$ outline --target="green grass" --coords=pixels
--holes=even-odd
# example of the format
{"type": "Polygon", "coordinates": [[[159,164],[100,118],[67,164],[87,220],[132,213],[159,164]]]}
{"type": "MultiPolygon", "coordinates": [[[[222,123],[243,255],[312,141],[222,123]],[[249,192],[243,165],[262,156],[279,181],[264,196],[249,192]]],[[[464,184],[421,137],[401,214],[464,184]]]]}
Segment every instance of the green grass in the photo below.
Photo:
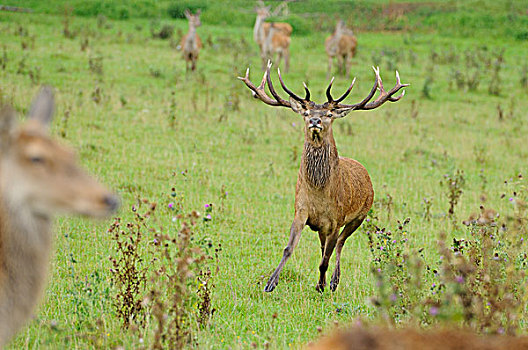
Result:
{"type": "MultiPolygon", "coordinates": [[[[8,59],[6,71],[0,71],[2,99],[24,113],[38,88],[27,75],[15,73],[23,57],[27,68],[40,67],[40,82],[57,88],[57,109],[53,132],[58,135],[65,110],[71,110],[64,142],[77,149],[83,164],[122,196],[123,205],[118,215],[127,219],[137,198],[148,198],[166,207],[172,186],[181,197],[185,211],[202,210],[207,202],[219,207],[222,188],[229,193],[222,212],[215,208],[212,222],[198,226],[197,235],[222,245],[218,273],[214,275],[213,306],[216,310],[209,327],[196,335],[199,348],[245,348],[269,340],[274,348],[299,347],[318,336],[317,327],[332,329],[334,322],[347,323],[360,316],[371,317],[377,315],[368,300],[373,291],[368,244],[362,227],[347,243],[343,253],[341,283],[336,293],[317,294],[314,287],[318,278],[319,244],[316,233],[306,229],[274,292],[266,295],[262,288],[281,257],[293,215],[294,192],[303,139],[302,122],[298,115],[284,109],[275,109],[253,100],[245,85],[236,79],[250,65],[252,81],[261,80],[260,61],[249,27],[207,23],[197,30],[203,39],[210,37],[214,45],[203,48],[195,75],[185,76],[185,63],[167,41],[150,39],[150,19],[137,15],[126,21],[109,20],[110,28],[98,28],[96,17],[73,17],[70,26],[80,34],[74,39],[63,38],[60,12],[48,7],[47,13],[22,14],[0,13],[0,52],[4,46],[8,59]],[[98,54],[103,57],[103,77],[90,73],[88,59],[98,54]],[[34,38],[34,47],[23,51],[21,43],[29,38],[14,35],[20,25],[34,38]],[[176,102],[176,126],[170,127],[171,98],[176,102]],[[235,95],[240,101],[240,111],[224,107],[235,95]],[[97,105],[90,96],[98,85],[104,99],[97,105]],[[80,51],[81,37],[89,37],[88,51],[80,51]],[[152,69],[162,73],[158,78],[151,75],[152,69]]],[[[436,242],[439,231],[462,237],[468,233],[463,229],[454,230],[445,216],[449,204],[440,183],[444,175],[460,168],[466,173],[466,186],[456,213],[460,221],[478,210],[482,192],[481,168],[487,180],[485,205],[505,214],[512,210],[508,199],[515,187],[504,182],[526,172],[527,102],[519,81],[528,46],[511,35],[467,35],[472,27],[459,22],[469,5],[460,5],[460,13],[437,12],[431,17],[451,19],[448,29],[434,29],[441,21],[404,32],[365,31],[358,34],[358,54],[351,69],[358,82],[348,101],[361,100],[373,84],[372,57],[388,47],[402,54],[402,59],[390,59],[404,81],[412,84],[403,100],[371,112],[358,112],[335,122],[334,133],[340,155],[359,160],[370,172],[376,195],[375,211],[385,226],[394,228],[397,219],[411,218],[409,239],[413,246],[425,248],[425,259],[436,261],[436,242]],[[491,78],[483,73],[478,91],[462,91],[448,87],[452,69],[466,70],[462,53],[486,45],[489,51],[505,48],[500,96],[490,96],[487,91],[491,78]],[[461,62],[431,65],[431,50],[441,53],[451,49],[460,55],[461,62]],[[433,221],[425,221],[423,217],[423,197],[432,198],[433,221]],[[394,201],[391,220],[387,220],[386,209],[379,203],[389,193],[394,201]],[[513,117],[500,121],[496,110],[499,103],[507,112],[513,103],[513,117]],[[424,82],[432,74],[431,99],[422,97],[424,82]],[[417,118],[412,118],[411,101],[416,101],[417,118]],[[414,67],[408,58],[411,53],[417,55],[414,67]],[[476,161],[480,151],[484,161],[476,161]]],[[[106,232],[111,220],[97,222],[76,218],[59,218],[56,223],[55,252],[45,296],[33,321],[12,343],[10,348],[89,348],[95,345],[91,335],[97,335],[96,347],[139,347],[138,334],[121,330],[113,310],[109,258],[113,253],[112,240],[106,232]]],[[[327,59],[322,45],[327,34],[323,29],[292,36],[291,71],[283,77],[290,88],[302,92],[302,81],[307,81],[316,102],[323,102],[327,59]]],[[[381,59],[381,73],[387,87],[396,81],[386,58],[381,59]]],[[[507,15],[506,9],[489,20],[502,26],[496,30],[504,34],[510,26],[497,19],[507,15]]],[[[347,87],[349,81],[339,75],[333,87],[336,95],[347,87]]],[[[188,24],[181,20],[169,20],[184,33],[188,24]]],[[[160,219],[168,226],[172,225],[166,210],[160,219]]],[[[494,2],[486,2],[483,11],[490,11],[494,2]]],[[[252,18],[253,13],[241,11],[239,15],[252,18]]],[[[478,33],[489,33],[489,28],[479,28],[478,33]]],[[[512,2],[512,8],[520,7],[520,2],[512,2]]]]}

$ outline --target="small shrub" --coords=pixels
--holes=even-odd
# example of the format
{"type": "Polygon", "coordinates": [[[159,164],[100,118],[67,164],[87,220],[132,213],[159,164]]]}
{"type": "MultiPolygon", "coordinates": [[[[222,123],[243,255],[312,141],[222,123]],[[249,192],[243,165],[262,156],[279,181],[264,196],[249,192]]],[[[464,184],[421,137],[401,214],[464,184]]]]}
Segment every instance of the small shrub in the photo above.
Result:
{"type": "Polygon", "coordinates": [[[164,24],[159,31],[156,31],[152,26],[151,28],[151,32],[152,38],[158,38],[164,40],[169,39],[173,36],[174,32],[174,25],[164,24]]]}
{"type": "Polygon", "coordinates": [[[452,174],[445,174],[441,184],[446,189],[449,202],[448,216],[453,219],[455,215],[455,208],[458,203],[463,192],[463,188],[465,184],[465,179],[464,172],[458,169],[452,174]]]}
{"type": "Polygon", "coordinates": [[[198,0],[191,1],[187,1],[182,1],[172,2],[167,8],[167,13],[171,18],[178,19],[185,19],[185,10],[189,10],[191,13],[195,13],[199,8],[203,12],[207,7],[207,3],[203,1],[196,1],[198,0]]]}

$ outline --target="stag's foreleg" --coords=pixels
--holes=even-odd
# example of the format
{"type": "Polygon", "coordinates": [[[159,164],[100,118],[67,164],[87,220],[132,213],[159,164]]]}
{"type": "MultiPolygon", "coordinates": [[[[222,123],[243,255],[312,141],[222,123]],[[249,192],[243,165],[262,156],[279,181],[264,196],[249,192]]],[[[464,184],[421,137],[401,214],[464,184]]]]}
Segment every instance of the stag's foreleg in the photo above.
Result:
{"type": "Polygon", "coordinates": [[[294,249],[298,243],[300,239],[302,230],[306,223],[308,217],[301,215],[296,215],[291,225],[289,242],[283,252],[283,256],[278,266],[269,279],[267,284],[265,288],[265,292],[269,292],[273,291],[277,284],[279,279],[279,276],[283,268],[287,261],[290,257],[294,249]]]}
{"type": "Polygon", "coordinates": [[[338,238],[337,242],[336,253],[336,266],[330,282],[330,288],[333,293],[336,290],[340,280],[340,264],[341,252],[347,238],[351,236],[356,230],[360,226],[364,219],[364,218],[359,218],[348,223],[342,231],[338,238]]]}

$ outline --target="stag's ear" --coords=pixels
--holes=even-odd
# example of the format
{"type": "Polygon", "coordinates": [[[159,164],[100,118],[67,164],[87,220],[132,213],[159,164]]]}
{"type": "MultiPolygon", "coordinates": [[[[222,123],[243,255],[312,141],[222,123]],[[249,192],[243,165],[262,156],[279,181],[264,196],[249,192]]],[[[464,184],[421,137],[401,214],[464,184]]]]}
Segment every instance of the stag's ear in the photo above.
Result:
{"type": "Polygon", "coordinates": [[[353,110],[353,108],[349,107],[347,108],[337,108],[333,110],[332,111],[333,117],[336,118],[342,118],[346,116],[349,112],[353,110]]]}
{"type": "Polygon", "coordinates": [[[185,9],[184,14],[188,20],[189,18],[190,20],[190,15],[191,15],[190,11],[187,9],[185,9]]]}
{"type": "Polygon", "coordinates": [[[42,125],[47,126],[49,125],[52,119],[54,111],[54,100],[52,88],[48,86],[43,86],[38,95],[34,99],[29,113],[27,118],[40,122],[42,125]]]}
{"type": "Polygon", "coordinates": [[[295,112],[301,114],[305,111],[305,109],[302,103],[291,97],[289,97],[289,101],[291,105],[291,109],[295,112]]]}
{"type": "Polygon", "coordinates": [[[11,138],[12,132],[16,124],[16,118],[14,110],[9,106],[4,106],[0,111],[0,152],[3,153],[9,146],[11,138]]]}

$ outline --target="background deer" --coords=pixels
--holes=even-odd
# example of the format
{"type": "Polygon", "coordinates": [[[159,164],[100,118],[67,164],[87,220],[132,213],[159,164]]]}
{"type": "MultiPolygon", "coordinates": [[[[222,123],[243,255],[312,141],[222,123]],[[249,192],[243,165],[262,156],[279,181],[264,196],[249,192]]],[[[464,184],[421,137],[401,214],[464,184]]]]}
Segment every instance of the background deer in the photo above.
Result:
{"type": "Polygon", "coordinates": [[[309,350],[389,350],[393,349],[420,350],[424,349],[433,350],[495,350],[528,349],[528,336],[516,337],[504,335],[477,335],[473,331],[464,329],[435,329],[427,331],[421,331],[409,328],[405,329],[390,329],[383,327],[364,328],[356,326],[345,332],[341,332],[329,337],[325,337],[313,345],[305,347],[309,350]]]}
{"type": "Polygon", "coordinates": [[[51,139],[48,134],[48,126],[51,120],[54,107],[53,96],[50,88],[43,88],[33,103],[25,125],[16,127],[14,111],[7,106],[0,113],[0,349],[30,317],[43,289],[48,267],[52,236],[51,227],[54,213],[73,213],[96,217],[106,216],[117,209],[119,202],[116,196],[103,187],[79,167],[72,152],[51,139]]]}
{"type": "Polygon", "coordinates": [[[315,289],[322,292],[326,285],[325,275],[331,255],[336,247],[336,266],[330,284],[331,291],[335,291],[340,280],[340,264],[341,252],[346,240],[362,223],[371,207],[374,194],[370,178],[365,168],[356,160],[339,157],[333,135],[332,126],[334,120],[344,117],[351,111],[375,109],[388,101],[396,102],[405,94],[393,95],[408,84],[401,84],[399,76],[396,71],[397,84],[390,90],[385,92],[379,73],[379,69],[375,69],[376,79],[373,88],[365,99],[358,103],[350,105],[341,104],[353,88],[355,79],[345,93],[335,101],[331,95],[332,79],[326,91],[327,101],[323,104],[317,104],[310,100],[310,92],[305,84],[306,97],[302,99],[286,87],[278,70],[279,78],[282,88],[290,96],[288,101],[281,98],[273,87],[270,75],[271,62],[269,63],[259,86],[255,86],[249,79],[249,67],[244,77],[239,77],[252,91],[254,96],[269,105],[290,108],[304,118],[305,126],[304,130],[305,138],[304,147],[296,186],[295,203],[295,215],[290,231],[290,238],[278,266],[270,278],[265,288],[265,292],[271,292],[277,285],[280,273],[300,239],[301,233],[305,225],[318,232],[321,245],[322,260],[319,267],[320,277],[315,289]],[[379,88],[380,94],[376,100],[369,102],[379,88]],[[269,97],[265,89],[266,82],[273,98],[269,97]]]}
{"type": "Polygon", "coordinates": [[[187,34],[182,38],[181,43],[183,57],[186,62],[186,71],[189,72],[189,64],[191,65],[190,68],[193,72],[196,68],[196,63],[199,56],[199,52],[203,45],[201,40],[197,33],[197,27],[201,26],[200,16],[201,11],[199,8],[194,16],[190,11],[186,9],[184,13],[189,23],[189,30],[187,34]]]}
{"type": "Polygon", "coordinates": [[[289,71],[289,47],[291,39],[292,28],[290,24],[279,22],[269,23],[263,21],[271,15],[270,10],[271,6],[262,6],[257,8],[256,7],[257,16],[254,28],[254,40],[259,45],[262,61],[262,69],[266,68],[266,62],[276,54],[278,55],[278,63],[279,65],[282,58],[284,56],[285,66],[285,70],[289,71]]]}
{"type": "Polygon", "coordinates": [[[337,57],[337,65],[339,70],[349,77],[350,71],[351,58],[356,55],[357,40],[352,31],[346,27],[344,21],[339,20],[336,26],[334,33],[325,40],[325,47],[328,57],[328,65],[327,80],[331,76],[332,64],[333,59],[337,57]]]}

